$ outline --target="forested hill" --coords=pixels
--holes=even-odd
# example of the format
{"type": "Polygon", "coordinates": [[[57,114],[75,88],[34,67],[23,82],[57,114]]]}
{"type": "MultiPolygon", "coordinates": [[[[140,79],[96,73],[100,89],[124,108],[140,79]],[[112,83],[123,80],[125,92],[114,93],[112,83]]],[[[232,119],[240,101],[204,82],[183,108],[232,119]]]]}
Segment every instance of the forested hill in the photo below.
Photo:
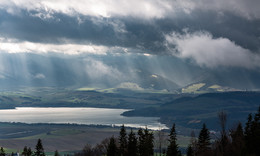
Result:
{"type": "Polygon", "coordinates": [[[161,117],[161,121],[170,126],[170,121],[186,127],[197,128],[204,122],[211,128],[214,129],[218,128],[217,119],[217,114],[221,111],[225,111],[228,115],[228,122],[230,125],[239,121],[245,123],[248,114],[255,111],[259,107],[260,103],[260,92],[226,92],[222,93],[210,93],[199,95],[195,97],[183,97],[163,104],[158,107],[151,107],[143,109],[139,109],[123,113],[127,116],[156,116],[161,117]]]}

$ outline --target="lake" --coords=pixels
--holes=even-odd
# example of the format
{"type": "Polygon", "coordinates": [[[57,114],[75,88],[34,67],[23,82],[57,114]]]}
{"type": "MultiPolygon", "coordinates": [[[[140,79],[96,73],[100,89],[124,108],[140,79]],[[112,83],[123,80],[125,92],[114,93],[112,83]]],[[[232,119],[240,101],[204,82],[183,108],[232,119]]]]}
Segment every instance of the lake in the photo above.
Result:
{"type": "Polygon", "coordinates": [[[64,123],[92,125],[109,125],[114,126],[112,125],[121,126],[123,123],[125,126],[138,128],[142,127],[143,129],[146,125],[150,129],[167,128],[165,125],[158,122],[159,118],[155,117],[125,117],[120,114],[126,111],[130,111],[127,109],[118,109],[96,108],[89,108],[55,107],[51,107],[46,108],[40,107],[18,107],[15,109],[10,109],[0,110],[0,122],[11,122],[34,123],[64,123]]]}

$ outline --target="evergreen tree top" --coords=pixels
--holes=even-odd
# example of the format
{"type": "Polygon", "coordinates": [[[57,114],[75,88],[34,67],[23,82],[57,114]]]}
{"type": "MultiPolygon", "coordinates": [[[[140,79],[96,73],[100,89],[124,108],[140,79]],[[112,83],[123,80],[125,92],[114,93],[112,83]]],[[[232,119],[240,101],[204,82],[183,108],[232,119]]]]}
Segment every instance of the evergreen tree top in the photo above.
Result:
{"type": "Polygon", "coordinates": [[[36,150],[34,154],[36,155],[34,156],[45,156],[44,150],[41,139],[38,139],[38,141],[36,145],[35,150],[36,150]]]}
{"type": "Polygon", "coordinates": [[[175,143],[177,139],[176,136],[175,124],[174,123],[170,131],[169,138],[170,136],[170,141],[175,141],[175,143]]]}
{"type": "Polygon", "coordinates": [[[180,153],[179,148],[177,142],[177,137],[175,128],[175,124],[173,124],[173,125],[170,132],[169,137],[170,137],[168,141],[169,141],[170,144],[168,145],[167,150],[167,156],[177,156],[181,155],[181,151],[180,153]]]}
{"type": "Polygon", "coordinates": [[[206,127],[206,124],[204,123],[199,135],[199,140],[198,142],[200,147],[198,148],[208,148],[210,145],[210,140],[209,131],[206,127]]]}

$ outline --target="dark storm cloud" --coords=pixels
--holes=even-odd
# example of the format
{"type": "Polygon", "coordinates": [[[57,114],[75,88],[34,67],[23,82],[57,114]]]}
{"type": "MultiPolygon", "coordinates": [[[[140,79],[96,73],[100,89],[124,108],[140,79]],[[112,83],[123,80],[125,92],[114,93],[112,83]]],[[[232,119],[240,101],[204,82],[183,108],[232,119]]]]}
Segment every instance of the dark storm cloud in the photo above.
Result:
{"type": "MultiPolygon", "coordinates": [[[[246,0],[248,1],[242,0],[228,0],[230,1],[222,0],[197,0],[199,1],[194,1],[193,4],[194,4],[193,9],[197,9],[214,11],[217,12],[228,12],[233,14],[250,20],[259,19],[260,19],[260,9],[259,11],[260,1],[258,0],[246,0]]],[[[186,0],[184,1],[188,1],[190,0],[186,0]]]]}
{"type": "Polygon", "coordinates": [[[156,47],[153,42],[159,42],[163,39],[163,35],[157,30],[156,30],[155,26],[137,21],[130,22],[122,20],[110,18],[84,17],[86,16],[73,17],[62,14],[55,14],[53,18],[47,19],[43,19],[36,17],[32,16],[32,13],[25,11],[21,11],[19,16],[10,14],[1,9],[0,24],[0,32],[2,37],[11,38],[15,38],[21,40],[21,41],[26,40],[32,42],[51,43],[60,44],[67,40],[70,42],[85,44],[83,43],[89,43],[97,45],[114,46],[118,46],[141,49],[155,49],[152,47],[156,47]],[[126,27],[125,24],[129,24],[126,27]]]}
{"type": "MultiPolygon", "coordinates": [[[[213,68],[220,66],[243,67],[252,69],[259,66],[260,32],[260,23],[259,10],[257,6],[259,2],[254,0],[249,0],[247,4],[241,0],[231,0],[228,2],[221,0],[217,1],[213,0],[208,1],[202,0],[195,2],[189,0],[163,1],[156,0],[148,1],[144,0],[118,3],[112,0],[109,4],[105,1],[101,1],[97,4],[92,2],[84,1],[78,1],[77,3],[69,4],[65,1],[61,0],[55,2],[46,0],[35,4],[31,0],[17,1],[4,1],[0,2],[0,42],[22,42],[16,49],[8,45],[0,47],[0,50],[14,52],[34,52],[37,48],[30,48],[30,45],[24,46],[24,41],[28,41],[31,43],[38,43],[47,50],[52,49],[56,51],[62,52],[66,49],[83,52],[80,45],[88,45],[101,46],[101,53],[112,52],[119,53],[121,52],[146,53],[158,55],[173,55],[183,59],[192,59],[197,65],[213,68]],[[69,47],[68,44],[77,44],[69,47]],[[58,48],[54,45],[61,45],[58,48]]],[[[85,47],[86,50],[92,47],[85,47]]],[[[94,47],[91,51],[95,51],[94,47]]]]}
{"type": "Polygon", "coordinates": [[[0,32],[2,37],[13,38],[34,42],[51,43],[59,44],[64,42],[66,39],[76,43],[90,43],[98,45],[125,47],[139,49],[147,53],[162,53],[166,51],[164,44],[165,39],[164,35],[174,32],[182,32],[183,29],[189,29],[190,32],[200,31],[201,30],[210,32],[215,38],[222,37],[227,38],[239,45],[247,49],[254,51],[259,50],[260,42],[259,38],[260,34],[259,28],[260,22],[259,20],[249,20],[230,14],[220,14],[213,12],[207,12],[195,11],[191,14],[179,13],[179,16],[163,18],[162,19],[144,20],[133,18],[114,18],[94,17],[78,15],[77,17],[58,13],[52,15],[52,18],[44,19],[33,16],[37,12],[29,12],[25,10],[20,11],[20,15],[19,16],[7,13],[5,10],[0,10],[0,32]]]}
{"type": "Polygon", "coordinates": [[[16,38],[22,40],[26,40],[34,42],[53,43],[53,42],[58,43],[61,38],[65,38],[70,39],[79,40],[79,41],[83,39],[88,41],[97,42],[97,41],[101,43],[106,42],[110,42],[109,36],[114,36],[115,34],[112,26],[110,26],[106,23],[102,23],[98,25],[94,24],[90,18],[85,18],[83,23],[79,24],[77,18],[76,18],[61,14],[55,14],[55,18],[45,19],[44,20],[40,18],[32,16],[30,12],[24,11],[26,10],[21,11],[19,16],[15,15],[9,14],[3,10],[1,10],[1,15],[0,19],[1,23],[1,35],[12,38],[16,38]]]}

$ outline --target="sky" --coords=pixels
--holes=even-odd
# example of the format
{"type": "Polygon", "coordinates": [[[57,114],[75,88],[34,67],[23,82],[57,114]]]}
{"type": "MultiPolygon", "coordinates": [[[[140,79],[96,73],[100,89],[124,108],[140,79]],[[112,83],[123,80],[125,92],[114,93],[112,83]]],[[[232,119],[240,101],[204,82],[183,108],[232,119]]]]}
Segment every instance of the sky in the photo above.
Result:
{"type": "MultiPolygon", "coordinates": [[[[28,66],[22,54],[30,55],[53,56],[72,63],[76,58],[84,61],[83,65],[77,64],[87,75],[93,79],[108,77],[116,81],[129,82],[135,78],[133,73],[128,80],[125,71],[130,72],[137,69],[136,65],[145,62],[151,74],[156,74],[173,81],[182,86],[190,83],[194,76],[191,72],[195,69],[201,73],[206,72],[220,75],[224,73],[244,73],[240,81],[246,80],[254,85],[253,79],[259,78],[260,73],[260,0],[254,0],[182,0],[117,0],[79,0],[75,1],[63,0],[0,0],[0,50],[2,63],[0,63],[0,79],[8,78],[7,70],[17,70],[9,67],[3,63],[7,56],[20,56],[16,58],[28,66]],[[115,64],[118,60],[125,60],[124,65],[130,68],[121,69],[120,64],[115,64]],[[172,66],[172,70],[166,69],[167,65],[172,66]]],[[[35,72],[29,71],[29,76],[38,79],[44,79],[48,76],[42,71],[35,72]]],[[[234,78],[237,74],[231,74],[234,78]]],[[[14,64],[9,62],[9,66],[14,64]]]]}

